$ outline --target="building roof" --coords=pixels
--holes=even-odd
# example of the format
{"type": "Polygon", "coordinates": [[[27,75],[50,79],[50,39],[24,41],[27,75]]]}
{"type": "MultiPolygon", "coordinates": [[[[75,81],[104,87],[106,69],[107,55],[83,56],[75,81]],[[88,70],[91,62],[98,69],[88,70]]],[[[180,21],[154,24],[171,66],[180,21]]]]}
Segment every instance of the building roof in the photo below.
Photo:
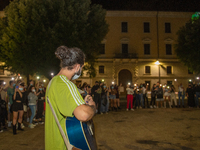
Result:
{"type": "Polygon", "coordinates": [[[101,4],[105,10],[120,10],[137,11],[169,11],[188,12],[193,12],[200,11],[200,0],[91,0],[92,2],[92,4],[101,4]]]}

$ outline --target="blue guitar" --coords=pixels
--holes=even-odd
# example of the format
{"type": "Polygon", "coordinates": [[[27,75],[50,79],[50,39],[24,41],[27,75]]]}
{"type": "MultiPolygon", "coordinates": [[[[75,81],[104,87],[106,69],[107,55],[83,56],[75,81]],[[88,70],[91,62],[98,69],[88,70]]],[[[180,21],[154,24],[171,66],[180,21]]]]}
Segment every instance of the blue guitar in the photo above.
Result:
{"type": "Polygon", "coordinates": [[[76,119],[76,117],[67,117],[66,122],[66,130],[70,144],[76,147],[77,148],[84,150],[97,150],[96,140],[95,139],[93,131],[93,126],[92,121],[84,122],[82,122],[76,119]]]}

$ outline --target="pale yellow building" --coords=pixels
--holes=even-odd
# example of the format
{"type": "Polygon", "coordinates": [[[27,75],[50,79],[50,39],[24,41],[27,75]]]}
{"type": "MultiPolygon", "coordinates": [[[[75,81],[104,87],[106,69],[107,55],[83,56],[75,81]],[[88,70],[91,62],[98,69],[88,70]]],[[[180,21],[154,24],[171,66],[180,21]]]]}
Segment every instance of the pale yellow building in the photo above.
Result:
{"type": "Polygon", "coordinates": [[[106,18],[107,22],[109,25],[109,31],[105,38],[102,42],[102,53],[96,62],[97,77],[90,79],[85,75],[78,81],[90,83],[89,84],[93,85],[96,80],[98,81],[103,80],[109,86],[113,81],[117,84],[122,83],[125,87],[129,82],[135,84],[145,83],[149,83],[150,87],[160,79],[161,84],[167,83],[168,85],[173,84],[177,87],[179,83],[183,83],[184,87],[187,87],[189,80],[196,81],[196,77],[193,73],[189,72],[187,67],[177,59],[174,48],[174,44],[176,43],[177,36],[176,34],[180,27],[184,26],[186,22],[190,20],[193,13],[195,12],[185,12],[141,11],[107,11],[106,18]],[[159,61],[160,65],[155,64],[156,61],[159,61]],[[159,73],[159,68],[160,70],[160,76],[159,73]]]}

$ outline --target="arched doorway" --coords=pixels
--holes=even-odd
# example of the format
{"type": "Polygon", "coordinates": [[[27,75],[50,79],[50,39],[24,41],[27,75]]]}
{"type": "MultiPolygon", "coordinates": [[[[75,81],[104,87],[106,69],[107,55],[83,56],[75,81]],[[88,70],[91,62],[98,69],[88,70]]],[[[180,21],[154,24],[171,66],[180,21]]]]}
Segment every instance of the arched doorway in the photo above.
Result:
{"type": "Polygon", "coordinates": [[[126,94],[126,90],[125,90],[127,85],[129,82],[132,83],[132,73],[128,70],[126,69],[124,69],[120,71],[118,75],[118,84],[119,86],[121,82],[124,88],[124,92],[120,93],[123,95],[126,94]]]}

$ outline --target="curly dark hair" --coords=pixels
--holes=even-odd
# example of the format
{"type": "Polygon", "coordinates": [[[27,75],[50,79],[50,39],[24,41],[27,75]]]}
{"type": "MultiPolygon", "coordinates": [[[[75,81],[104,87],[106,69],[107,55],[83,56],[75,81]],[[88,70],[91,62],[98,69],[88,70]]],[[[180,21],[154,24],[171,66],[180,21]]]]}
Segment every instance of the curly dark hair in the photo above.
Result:
{"type": "Polygon", "coordinates": [[[58,47],[55,53],[55,54],[61,61],[61,65],[60,63],[61,68],[63,68],[67,67],[69,69],[67,70],[72,70],[75,64],[81,64],[79,65],[83,66],[85,59],[85,55],[81,49],[75,47],[73,48],[69,48],[65,46],[62,46],[58,47]]]}

